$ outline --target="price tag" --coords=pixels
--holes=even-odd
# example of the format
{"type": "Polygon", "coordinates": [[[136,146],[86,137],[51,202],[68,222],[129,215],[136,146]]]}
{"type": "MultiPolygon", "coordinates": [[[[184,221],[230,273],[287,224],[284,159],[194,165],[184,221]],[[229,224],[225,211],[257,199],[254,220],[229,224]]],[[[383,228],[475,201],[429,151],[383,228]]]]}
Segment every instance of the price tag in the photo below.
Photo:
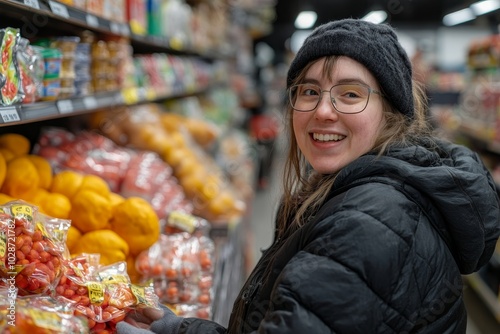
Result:
{"type": "Polygon", "coordinates": [[[134,104],[138,102],[139,101],[139,97],[138,90],[134,88],[127,88],[122,91],[122,97],[126,104],[134,104]]]}
{"type": "Polygon", "coordinates": [[[38,0],[24,0],[24,4],[28,6],[36,9],[40,9],[40,6],[38,0]]]}
{"type": "Polygon", "coordinates": [[[121,27],[121,33],[122,35],[127,37],[130,36],[131,33],[129,25],[125,24],[122,24],[121,27]]]}
{"type": "Polygon", "coordinates": [[[69,14],[68,10],[66,6],[57,2],[49,0],[49,5],[53,13],[57,15],[61,16],[65,18],[69,18],[69,14]]]}
{"type": "Polygon", "coordinates": [[[115,22],[110,22],[110,28],[111,32],[117,34],[121,34],[121,28],[120,24],[119,24],[115,22]]]}
{"type": "Polygon", "coordinates": [[[4,123],[14,122],[19,121],[21,120],[18,113],[16,108],[14,107],[4,107],[0,108],[0,114],[4,123]]]}
{"type": "Polygon", "coordinates": [[[96,98],[92,96],[88,96],[83,98],[83,103],[86,109],[90,110],[95,109],[99,106],[98,105],[96,98]]]}
{"type": "Polygon", "coordinates": [[[170,40],[170,47],[173,49],[178,50],[182,50],[183,48],[183,41],[180,39],[175,37],[170,40]]]}
{"type": "Polygon", "coordinates": [[[49,311],[29,308],[28,312],[32,320],[38,328],[46,329],[52,331],[60,331],[62,327],[62,318],[57,313],[53,313],[49,311]]]}
{"type": "Polygon", "coordinates": [[[57,106],[58,109],[61,114],[64,114],[73,112],[73,105],[71,101],[72,100],[60,100],[56,102],[57,106]]]}
{"type": "Polygon", "coordinates": [[[90,301],[94,304],[100,305],[104,300],[104,288],[101,283],[93,282],[88,282],[87,285],[89,296],[90,301]]]}
{"type": "Polygon", "coordinates": [[[87,14],[86,17],[86,21],[88,25],[94,27],[98,27],[99,25],[99,21],[97,17],[93,15],[89,14],[87,14]]]}
{"type": "Polygon", "coordinates": [[[33,217],[33,210],[31,206],[27,205],[12,205],[11,210],[12,210],[12,214],[17,218],[25,218],[30,221],[32,221],[33,217]]]}
{"type": "Polygon", "coordinates": [[[155,90],[152,88],[148,88],[147,90],[146,88],[145,96],[147,101],[151,101],[155,100],[157,95],[156,94],[155,90]]]}

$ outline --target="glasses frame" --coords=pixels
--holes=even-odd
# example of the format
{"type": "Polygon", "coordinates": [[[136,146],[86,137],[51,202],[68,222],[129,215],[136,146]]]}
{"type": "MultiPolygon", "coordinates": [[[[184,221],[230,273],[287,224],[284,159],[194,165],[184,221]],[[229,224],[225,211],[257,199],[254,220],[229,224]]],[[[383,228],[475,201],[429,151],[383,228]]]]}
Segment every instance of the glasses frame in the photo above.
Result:
{"type": "Polygon", "coordinates": [[[349,84],[345,84],[345,83],[333,85],[329,90],[322,90],[321,87],[315,84],[301,83],[303,84],[298,84],[291,86],[288,90],[289,101],[291,106],[293,110],[300,112],[309,112],[315,110],[319,105],[323,97],[323,93],[328,92],[330,97],[330,101],[335,110],[340,113],[345,114],[357,114],[363,112],[369,104],[371,94],[373,93],[378,95],[384,97],[381,92],[370,87],[366,85],[357,83],[349,84]],[[352,85],[364,87],[368,89],[368,95],[366,104],[362,110],[355,112],[350,113],[341,111],[336,107],[335,103],[335,99],[332,97],[331,92],[333,88],[339,86],[343,85],[352,85]],[[292,91],[297,87],[304,85],[309,85],[318,87],[320,94],[316,104],[312,109],[304,110],[297,109],[294,107],[293,100],[294,95],[292,91]]]}

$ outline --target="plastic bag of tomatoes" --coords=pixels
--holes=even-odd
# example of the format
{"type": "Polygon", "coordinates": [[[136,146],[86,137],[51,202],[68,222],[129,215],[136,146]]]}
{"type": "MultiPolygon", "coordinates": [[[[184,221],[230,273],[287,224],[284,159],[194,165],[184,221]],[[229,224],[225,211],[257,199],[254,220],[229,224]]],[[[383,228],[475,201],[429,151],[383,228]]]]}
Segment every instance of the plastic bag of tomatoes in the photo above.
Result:
{"type": "Polygon", "coordinates": [[[0,277],[5,279],[15,277],[15,282],[20,296],[46,293],[54,288],[62,274],[62,263],[64,259],[64,248],[45,227],[44,221],[39,219],[38,208],[21,200],[16,200],[0,206],[0,277]]]}
{"type": "Polygon", "coordinates": [[[184,232],[167,235],[161,235],[159,240],[147,250],[139,254],[136,260],[136,269],[141,275],[141,280],[146,282],[151,281],[160,302],[171,305],[182,314],[187,314],[206,319],[210,318],[213,291],[212,286],[214,245],[212,240],[203,235],[194,235],[184,232]]]}
{"type": "Polygon", "coordinates": [[[48,296],[29,296],[16,299],[15,321],[9,322],[2,333],[7,334],[23,334],[27,333],[36,334],[61,334],[65,333],[80,334],[87,334],[89,330],[86,319],[82,317],[78,317],[74,315],[69,304],[48,296]]]}
{"type": "Polygon", "coordinates": [[[134,309],[142,307],[159,307],[158,299],[152,287],[143,287],[131,284],[128,276],[126,262],[119,262],[108,266],[96,267],[90,264],[86,256],[79,256],[69,261],[65,272],[56,288],[56,294],[71,301],[74,313],[87,318],[90,333],[95,334],[116,332],[116,324],[124,319],[127,314],[134,309]]]}

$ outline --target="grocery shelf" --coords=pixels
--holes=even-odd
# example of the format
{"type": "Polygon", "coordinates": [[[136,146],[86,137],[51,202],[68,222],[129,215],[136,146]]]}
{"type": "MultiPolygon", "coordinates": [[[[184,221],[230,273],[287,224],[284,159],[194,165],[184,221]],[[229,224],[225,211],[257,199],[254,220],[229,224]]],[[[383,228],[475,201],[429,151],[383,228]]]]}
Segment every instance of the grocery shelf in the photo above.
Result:
{"type": "Polygon", "coordinates": [[[103,108],[108,108],[123,105],[131,105],[158,100],[171,99],[192,95],[200,94],[208,88],[202,86],[197,90],[174,90],[167,92],[158,92],[153,89],[139,88],[129,88],[118,91],[98,93],[94,95],[79,97],[64,98],[53,101],[39,102],[31,104],[23,104],[0,107],[0,127],[35,122],[50,119],[73,116],[86,113],[90,113],[103,108]]]}
{"type": "Polygon", "coordinates": [[[146,52],[159,52],[163,51],[172,54],[196,55],[208,59],[214,59],[231,57],[230,54],[212,50],[195,50],[177,40],[158,36],[141,35],[134,33],[129,24],[130,23],[115,22],[54,0],[0,0],[0,10],[3,16],[6,15],[16,19],[20,19],[25,23],[22,27],[31,30],[40,28],[45,30],[50,24],[55,25],[57,30],[69,33],[77,34],[84,29],[111,36],[124,37],[130,39],[132,45],[137,51],[146,52]]]}
{"type": "Polygon", "coordinates": [[[467,121],[462,123],[459,128],[459,132],[476,141],[482,144],[483,148],[491,153],[500,154],[500,141],[494,139],[494,131],[490,127],[486,127],[484,124],[467,121]]]}

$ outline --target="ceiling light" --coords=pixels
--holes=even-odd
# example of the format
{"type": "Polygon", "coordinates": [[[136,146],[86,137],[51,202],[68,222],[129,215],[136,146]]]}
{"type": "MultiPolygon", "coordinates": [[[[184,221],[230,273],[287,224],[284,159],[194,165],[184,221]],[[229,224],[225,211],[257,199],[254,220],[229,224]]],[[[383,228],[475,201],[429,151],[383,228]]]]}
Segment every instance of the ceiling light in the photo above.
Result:
{"type": "Polygon", "coordinates": [[[298,29],[308,29],[312,27],[315,23],[317,18],[317,13],[313,11],[303,11],[298,14],[298,15],[295,21],[295,27],[298,29]]]}
{"type": "Polygon", "coordinates": [[[466,9],[459,10],[446,15],[443,18],[443,24],[447,26],[452,26],[475,19],[476,17],[472,10],[469,8],[464,8],[466,9]]]}
{"type": "Polygon", "coordinates": [[[384,22],[387,18],[387,14],[385,11],[381,10],[377,11],[372,11],[367,14],[363,17],[361,19],[365,21],[371,22],[377,24],[384,22]]]}
{"type": "Polygon", "coordinates": [[[470,5],[470,7],[476,16],[477,15],[482,15],[491,12],[500,8],[500,0],[486,0],[482,1],[479,1],[470,5]]]}

